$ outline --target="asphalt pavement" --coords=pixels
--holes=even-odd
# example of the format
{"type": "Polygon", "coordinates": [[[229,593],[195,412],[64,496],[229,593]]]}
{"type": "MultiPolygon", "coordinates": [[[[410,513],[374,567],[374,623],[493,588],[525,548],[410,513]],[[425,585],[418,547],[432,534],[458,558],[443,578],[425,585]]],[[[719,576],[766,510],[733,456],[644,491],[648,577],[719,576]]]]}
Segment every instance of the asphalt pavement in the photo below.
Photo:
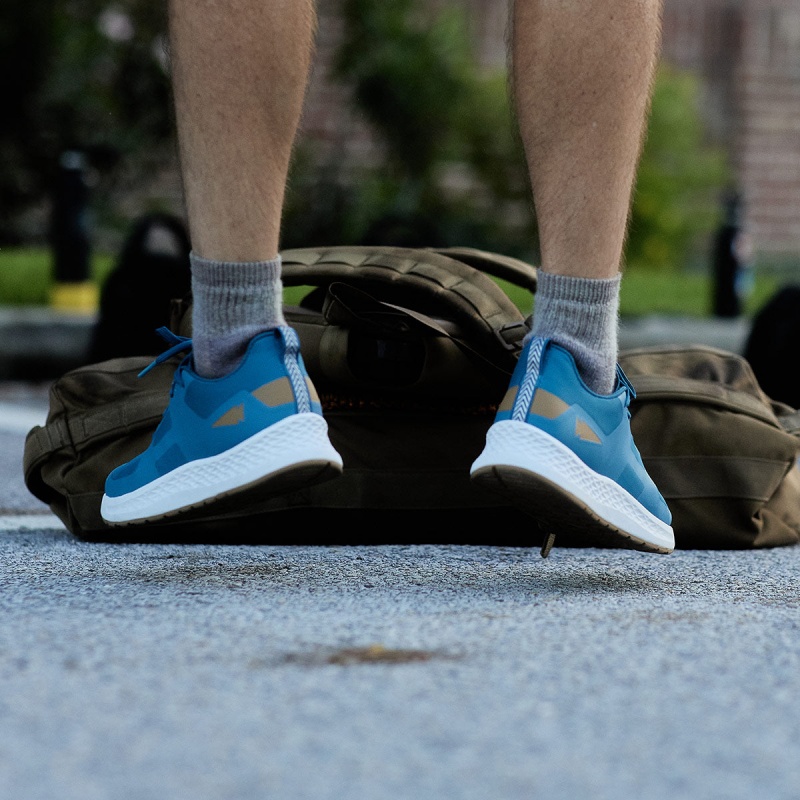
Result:
{"type": "Polygon", "coordinates": [[[166,543],[81,540],[71,534],[23,485],[21,463],[25,432],[46,415],[48,381],[5,381],[0,385],[0,798],[11,800],[445,800],[740,800],[796,800],[800,793],[800,547],[755,551],[677,551],[668,556],[590,548],[558,548],[543,560],[537,548],[498,546],[496,530],[476,544],[439,544],[424,518],[418,523],[429,544],[383,542],[379,530],[366,545],[309,545],[309,532],[297,528],[295,545],[235,544],[224,541],[166,543]]]}

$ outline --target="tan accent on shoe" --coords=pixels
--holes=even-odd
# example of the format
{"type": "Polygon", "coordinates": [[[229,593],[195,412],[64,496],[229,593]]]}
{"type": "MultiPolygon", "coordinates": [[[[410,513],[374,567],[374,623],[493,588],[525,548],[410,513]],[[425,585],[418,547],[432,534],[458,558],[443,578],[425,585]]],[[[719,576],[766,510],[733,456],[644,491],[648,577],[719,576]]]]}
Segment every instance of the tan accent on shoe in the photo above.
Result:
{"type": "Polygon", "coordinates": [[[294,402],[294,396],[291,385],[288,377],[283,377],[271,382],[263,385],[252,392],[253,396],[265,405],[271,407],[276,407],[287,403],[294,402]]]}
{"type": "Polygon", "coordinates": [[[555,419],[566,411],[570,406],[557,396],[541,388],[536,388],[530,408],[530,413],[542,416],[548,419],[555,419]]]}
{"type": "Polygon", "coordinates": [[[511,411],[513,407],[519,387],[517,386],[510,386],[498,407],[498,412],[504,412],[511,411]]]}
{"type": "Polygon", "coordinates": [[[320,402],[320,398],[315,387],[311,381],[310,378],[306,377],[306,384],[312,401],[318,403],[320,402]]]}
{"type": "Polygon", "coordinates": [[[575,426],[575,433],[577,437],[585,441],[601,444],[601,440],[597,435],[585,421],[578,419],[577,418],[575,426]]]}
{"type": "Polygon", "coordinates": [[[213,423],[212,427],[234,426],[242,422],[245,416],[244,411],[244,404],[238,404],[227,411],[213,423]]]}

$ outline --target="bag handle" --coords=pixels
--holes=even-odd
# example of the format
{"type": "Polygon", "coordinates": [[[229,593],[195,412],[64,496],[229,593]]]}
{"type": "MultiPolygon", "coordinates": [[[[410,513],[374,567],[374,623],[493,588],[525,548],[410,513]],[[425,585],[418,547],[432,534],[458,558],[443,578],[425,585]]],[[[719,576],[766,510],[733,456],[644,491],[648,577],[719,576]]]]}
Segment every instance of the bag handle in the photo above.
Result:
{"type": "Polygon", "coordinates": [[[380,300],[387,284],[392,286],[392,301],[403,307],[410,307],[435,319],[449,319],[457,324],[463,335],[484,357],[493,358],[497,356],[498,340],[509,353],[513,353],[516,334],[525,332],[526,317],[491,276],[501,274],[521,282],[528,289],[535,285],[536,268],[513,259],[466,248],[456,249],[472,258],[473,264],[427,248],[341,246],[324,248],[300,248],[282,252],[282,277],[285,286],[314,286],[326,289],[333,283],[342,282],[363,290],[380,300]]]}
{"type": "MultiPolygon", "coordinates": [[[[466,355],[478,360],[507,378],[511,373],[511,365],[505,368],[494,360],[489,359],[463,339],[457,326],[448,320],[439,320],[416,310],[378,300],[362,290],[341,282],[330,283],[323,307],[323,315],[330,324],[337,325],[353,330],[361,330],[378,337],[395,338],[406,338],[410,332],[416,330],[450,340],[466,355]]],[[[516,353],[522,348],[521,341],[528,327],[524,326],[504,328],[505,339],[498,337],[504,349],[516,353]]]]}
{"type": "Polygon", "coordinates": [[[516,258],[497,253],[469,247],[449,247],[447,248],[432,248],[432,251],[461,261],[470,265],[484,273],[510,282],[516,286],[526,289],[535,294],[537,288],[538,272],[537,268],[531,264],[516,258]]]}
{"type": "MultiPolygon", "coordinates": [[[[636,393],[636,402],[665,400],[674,401],[700,402],[725,408],[752,416],[774,425],[779,422],[783,428],[791,431],[791,421],[782,422],[771,407],[749,393],[717,383],[712,383],[674,375],[636,374],[630,378],[636,393]]],[[[800,412],[793,421],[800,425],[800,412]]]]}
{"type": "Polygon", "coordinates": [[[421,264],[429,267],[428,280],[434,280],[455,276],[468,277],[477,282],[481,289],[507,300],[505,293],[492,282],[493,289],[479,276],[500,278],[535,294],[537,284],[538,270],[534,265],[516,258],[476,248],[464,247],[429,248],[409,248],[389,246],[362,246],[355,245],[318,248],[298,248],[281,251],[284,276],[288,285],[302,285],[302,273],[296,274],[298,268],[312,268],[312,273],[324,275],[329,272],[346,278],[355,268],[359,271],[376,266],[411,278],[422,276],[421,264]]]}

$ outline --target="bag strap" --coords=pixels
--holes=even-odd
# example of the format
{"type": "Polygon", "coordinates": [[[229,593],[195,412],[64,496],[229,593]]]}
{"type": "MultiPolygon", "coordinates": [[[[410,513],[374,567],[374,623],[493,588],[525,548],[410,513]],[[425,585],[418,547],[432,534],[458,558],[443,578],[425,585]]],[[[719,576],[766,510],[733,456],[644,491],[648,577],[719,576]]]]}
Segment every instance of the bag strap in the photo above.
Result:
{"type": "Polygon", "coordinates": [[[26,436],[24,463],[26,471],[28,463],[35,464],[42,457],[59,449],[67,447],[79,447],[95,438],[116,435],[114,431],[131,430],[160,419],[162,415],[169,396],[163,391],[150,390],[140,393],[136,398],[136,403],[130,403],[125,399],[109,404],[85,414],[73,414],[69,421],[63,417],[46,421],[46,425],[33,427],[26,436]]]}
{"type": "Polygon", "coordinates": [[[716,382],[699,380],[672,375],[641,374],[630,377],[634,387],[637,402],[666,400],[670,401],[702,403],[713,405],[749,415],[774,425],[778,422],[786,431],[800,435],[800,411],[792,417],[781,417],[767,404],[752,394],[716,382]],[[797,427],[796,431],[791,429],[793,425],[797,427]]]}
{"type": "Polygon", "coordinates": [[[538,272],[535,266],[519,259],[488,251],[466,247],[451,247],[447,248],[431,248],[433,252],[459,260],[470,265],[484,273],[510,282],[514,285],[526,289],[535,294],[537,287],[538,272]]]}
{"type": "Polygon", "coordinates": [[[402,307],[412,306],[427,317],[448,319],[456,323],[462,332],[462,338],[471,342],[477,351],[490,359],[496,356],[499,344],[510,353],[516,353],[519,342],[528,328],[525,316],[492,277],[502,277],[533,292],[536,284],[536,268],[522,261],[469,248],[451,248],[441,252],[426,248],[339,246],[338,247],[290,249],[282,252],[282,277],[285,286],[315,286],[328,288],[332,283],[343,282],[365,291],[378,301],[385,300],[386,288],[392,286],[391,301],[402,307]],[[472,263],[453,257],[457,253],[472,263]],[[418,301],[425,301],[420,309],[418,301]]]}
{"type": "Polygon", "coordinates": [[[715,405],[758,418],[773,425],[777,425],[800,440],[800,411],[771,399],[762,390],[748,361],[741,354],[705,345],[661,345],[624,350],[619,354],[620,362],[635,388],[637,401],[653,400],[682,401],[715,405]]]}
{"type": "Polygon", "coordinates": [[[34,426],[26,435],[23,459],[23,470],[26,475],[44,458],[48,457],[51,453],[71,444],[68,428],[65,419],[51,420],[44,426],[34,426]]]}
{"type": "MultiPolygon", "coordinates": [[[[124,396],[114,402],[98,404],[92,407],[49,415],[45,425],[35,426],[27,433],[23,455],[23,471],[26,485],[34,495],[47,503],[53,491],[41,480],[41,466],[61,450],[78,450],[94,439],[111,438],[157,425],[169,400],[169,387],[176,364],[152,377],[142,378],[142,390],[136,392],[136,402],[130,402],[130,396],[124,396]]],[[[134,356],[79,368],[62,376],[51,389],[51,407],[67,408],[66,404],[53,398],[53,393],[58,392],[61,382],[69,381],[73,374],[109,370],[116,366],[119,375],[126,373],[135,376],[152,361],[149,357],[134,356]]]]}
{"type": "MultiPolygon", "coordinates": [[[[461,336],[458,327],[448,320],[437,319],[412,309],[378,300],[362,290],[344,283],[336,282],[330,284],[323,306],[323,315],[330,324],[342,326],[352,330],[360,330],[376,336],[390,338],[398,336],[405,338],[410,331],[416,330],[451,341],[467,356],[479,361],[488,369],[497,372],[507,378],[513,369],[514,362],[510,358],[508,364],[497,363],[497,359],[489,359],[461,336]]],[[[498,333],[507,338],[501,344],[510,352],[522,349],[521,341],[528,327],[507,328],[498,333]]]]}

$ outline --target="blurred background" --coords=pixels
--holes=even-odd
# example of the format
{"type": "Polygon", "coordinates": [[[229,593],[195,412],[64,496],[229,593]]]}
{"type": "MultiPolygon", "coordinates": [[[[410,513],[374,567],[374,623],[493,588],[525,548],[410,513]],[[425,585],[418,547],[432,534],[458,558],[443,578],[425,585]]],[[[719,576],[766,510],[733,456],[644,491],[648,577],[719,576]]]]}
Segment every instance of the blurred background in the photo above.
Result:
{"type": "MultiPolygon", "coordinates": [[[[292,169],[283,234],[283,248],[330,244],[469,245],[537,261],[536,226],[507,90],[505,38],[508,0],[319,0],[318,52],[292,169]]],[[[782,285],[800,279],[800,0],[665,0],[662,57],[633,206],[622,301],[622,315],[753,316],[782,285]]],[[[88,314],[96,313],[99,295],[137,221],[147,214],[183,215],[171,111],[164,3],[143,0],[3,0],[0,27],[0,307],[48,306],[88,314]]]]}

